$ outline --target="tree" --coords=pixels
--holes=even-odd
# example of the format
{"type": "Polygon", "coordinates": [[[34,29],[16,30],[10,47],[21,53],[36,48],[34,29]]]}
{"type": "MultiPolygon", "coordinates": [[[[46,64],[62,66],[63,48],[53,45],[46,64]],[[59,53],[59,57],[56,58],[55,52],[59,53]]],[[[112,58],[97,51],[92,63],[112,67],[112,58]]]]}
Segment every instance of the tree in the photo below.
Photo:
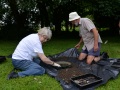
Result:
{"type": "MultiPolygon", "coordinates": [[[[91,16],[97,26],[97,27],[101,28],[105,27],[110,27],[110,29],[109,31],[113,33],[113,32],[116,33],[114,29],[117,29],[118,18],[120,18],[120,14],[119,16],[120,10],[119,8],[120,4],[120,0],[86,0],[63,0],[65,1],[59,0],[0,0],[0,26],[2,34],[3,34],[3,31],[6,35],[6,33],[10,33],[9,35],[11,35],[13,37],[21,37],[25,36],[25,35],[33,32],[37,29],[39,24],[42,26],[40,27],[46,26],[50,26],[50,22],[51,23],[55,25],[55,31],[59,33],[60,31],[61,33],[61,23],[64,22],[66,29],[66,31],[69,31],[69,24],[68,17],[70,12],[75,11],[82,17],[91,16]]],[[[1,34],[0,36],[2,36],[1,34]]],[[[9,37],[11,36],[7,36],[9,37]]],[[[73,29],[74,31],[74,28],[73,29]]]]}
{"type": "Polygon", "coordinates": [[[100,1],[96,0],[92,0],[93,3],[94,1],[93,9],[93,13],[94,19],[98,27],[107,27],[111,30],[109,30],[110,34],[114,35],[112,34],[117,35],[118,33],[118,28],[117,30],[118,24],[118,20],[120,17],[120,9],[119,8],[120,4],[120,0],[104,0],[100,1]]]}

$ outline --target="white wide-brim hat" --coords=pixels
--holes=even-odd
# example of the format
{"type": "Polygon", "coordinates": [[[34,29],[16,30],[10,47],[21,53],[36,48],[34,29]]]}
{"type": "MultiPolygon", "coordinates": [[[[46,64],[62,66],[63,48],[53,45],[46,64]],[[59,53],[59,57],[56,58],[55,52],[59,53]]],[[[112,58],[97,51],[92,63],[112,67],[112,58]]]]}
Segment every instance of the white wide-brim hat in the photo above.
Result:
{"type": "Polygon", "coordinates": [[[80,16],[76,13],[78,12],[71,12],[69,15],[69,21],[72,21],[80,18],[80,16]]]}

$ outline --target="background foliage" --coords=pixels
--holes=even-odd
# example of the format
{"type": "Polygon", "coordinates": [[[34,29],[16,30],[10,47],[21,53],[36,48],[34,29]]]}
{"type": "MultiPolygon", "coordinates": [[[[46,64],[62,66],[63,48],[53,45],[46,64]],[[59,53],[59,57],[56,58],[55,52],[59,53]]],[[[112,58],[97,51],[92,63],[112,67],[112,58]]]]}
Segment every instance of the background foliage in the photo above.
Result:
{"type": "Polygon", "coordinates": [[[0,37],[1,39],[6,38],[8,39],[13,38],[11,39],[17,38],[21,38],[28,34],[35,32],[38,28],[39,27],[45,27],[43,26],[52,27],[50,28],[54,30],[54,33],[61,33],[63,27],[63,25],[65,30],[63,31],[69,32],[71,28],[73,32],[74,32],[76,28],[71,26],[71,25],[68,21],[68,17],[69,13],[73,11],[77,11],[80,16],[83,17],[87,17],[92,19],[97,27],[98,27],[98,30],[101,30],[101,28],[105,28],[109,30],[106,32],[109,36],[111,34],[118,35],[118,22],[120,18],[120,10],[119,8],[120,4],[120,0],[77,0],[34,0],[0,0],[0,37]],[[63,23],[64,21],[64,25],[63,23]]]}

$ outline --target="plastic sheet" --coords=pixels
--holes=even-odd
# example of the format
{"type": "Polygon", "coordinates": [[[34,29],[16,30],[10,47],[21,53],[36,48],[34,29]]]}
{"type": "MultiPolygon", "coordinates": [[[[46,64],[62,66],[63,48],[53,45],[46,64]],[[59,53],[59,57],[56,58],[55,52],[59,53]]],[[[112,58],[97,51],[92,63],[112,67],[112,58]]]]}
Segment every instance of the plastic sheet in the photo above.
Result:
{"type": "Polygon", "coordinates": [[[4,56],[0,56],[0,63],[4,62],[6,59],[6,57],[4,56]]]}
{"type": "MultiPolygon", "coordinates": [[[[89,66],[86,62],[86,60],[80,61],[76,58],[78,57],[80,53],[77,49],[73,48],[69,48],[71,49],[67,49],[66,51],[50,56],[47,57],[54,61],[58,60],[62,60],[61,59],[74,64],[82,73],[87,74],[85,73],[92,74],[93,74],[102,78],[103,80],[103,81],[95,85],[85,88],[83,89],[86,90],[93,90],[97,87],[101,85],[106,83],[109,79],[113,78],[117,78],[116,77],[119,73],[119,68],[116,69],[116,68],[111,67],[112,63],[113,63],[114,59],[109,59],[109,58],[105,60],[104,58],[104,60],[100,60],[100,61],[96,63],[94,62],[90,65],[89,66]]],[[[63,90],[83,90],[82,88],[75,86],[73,83],[69,82],[71,83],[66,83],[62,78],[58,76],[59,74],[59,70],[56,69],[51,66],[44,64],[42,64],[45,69],[46,69],[46,73],[51,76],[55,78],[56,80],[60,82],[60,83],[63,88],[63,90]]]]}

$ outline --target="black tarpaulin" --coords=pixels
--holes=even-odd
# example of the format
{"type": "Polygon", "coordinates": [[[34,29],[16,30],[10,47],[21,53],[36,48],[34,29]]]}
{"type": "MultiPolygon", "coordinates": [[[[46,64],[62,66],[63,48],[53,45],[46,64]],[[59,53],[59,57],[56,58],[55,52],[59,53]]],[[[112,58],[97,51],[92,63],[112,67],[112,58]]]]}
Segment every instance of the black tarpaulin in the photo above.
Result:
{"type": "Polygon", "coordinates": [[[71,82],[70,83],[66,83],[63,79],[58,76],[58,71],[60,71],[49,65],[43,64],[42,64],[45,69],[46,69],[46,73],[57,80],[57,82],[58,80],[63,88],[63,90],[84,90],[82,89],[87,90],[93,90],[97,87],[103,84],[107,83],[108,80],[112,78],[114,78],[112,79],[116,78],[119,72],[119,69],[117,68],[111,67],[112,63],[113,64],[114,61],[115,63],[116,59],[112,59],[108,58],[108,59],[101,60],[98,62],[94,62],[90,65],[89,66],[86,62],[86,60],[79,61],[77,58],[78,57],[80,52],[76,49],[75,48],[71,48],[67,50],[58,54],[52,55],[53,56],[48,56],[48,58],[49,58],[54,61],[55,61],[60,58],[62,57],[66,58],[61,60],[65,61],[75,64],[79,70],[82,70],[80,71],[85,73],[83,74],[93,74],[102,78],[103,79],[102,82],[99,83],[94,85],[83,88],[79,87],[75,85],[71,82]]]}

